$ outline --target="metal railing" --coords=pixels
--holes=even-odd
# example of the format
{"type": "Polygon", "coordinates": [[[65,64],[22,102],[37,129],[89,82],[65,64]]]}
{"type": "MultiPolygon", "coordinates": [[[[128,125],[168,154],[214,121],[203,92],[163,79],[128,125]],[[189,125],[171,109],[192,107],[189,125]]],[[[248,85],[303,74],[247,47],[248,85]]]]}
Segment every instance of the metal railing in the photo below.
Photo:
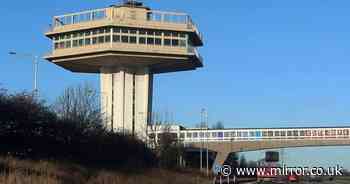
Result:
{"type": "Polygon", "coordinates": [[[229,141],[251,141],[274,140],[289,140],[312,139],[350,139],[350,128],[309,128],[311,129],[303,128],[298,129],[296,128],[289,129],[242,129],[220,130],[183,130],[179,132],[179,139],[185,142],[200,142],[204,140],[212,142],[229,141]]]}
{"type": "Polygon", "coordinates": [[[107,18],[106,11],[108,9],[99,9],[95,10],[87,11],[76,13],[59,16],[55,16],[53,22],[53,28],[54,28],[67,25],[83,23],[84,22],[88,22],[106,19],[107,18]]]}

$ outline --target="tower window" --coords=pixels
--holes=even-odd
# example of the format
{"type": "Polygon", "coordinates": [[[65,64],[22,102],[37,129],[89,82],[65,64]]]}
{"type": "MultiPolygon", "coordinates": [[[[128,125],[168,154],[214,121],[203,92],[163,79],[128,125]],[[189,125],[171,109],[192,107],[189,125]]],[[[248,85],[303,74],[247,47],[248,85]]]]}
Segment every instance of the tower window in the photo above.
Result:
{"type": "Polygon", "coordinates": [[[139,44],[146,44],[146,38],[144,37],[140,37],[139,40],[139,44]]]}
{"type": "Polygon", "coordinates": [[[135,29],[131,29],[130,32],[130,34],[137,34],[137,30],[135,29]]]}
{"type": "Polygon", "coordinates": [[[116,33],[120,33],[120,28],[113,28],[113,32],[116,33]]]}
{"type": "Polygon", "coordinates": [[[84,44],[84,40],[82,39],[81,38],[78,42],[79,46],[83,46],[84,44]]]}
{"type": "Polygon", "coordinates": [[[120,42],[120,35],[113,35],[113,42],[120,42]]]}
{"type": "Polygon", "coordinates": [[[105,42],[107,43],[111,41],[111,36],[109,35],[107,36],[105,36],[105,42]]]}
{"type": "Polygon", "coordinates": [[[156,31],[155,34],[157,36],[162,36],[162,32],[160,31],[156,31]]]}
{"type": "Polygon", "coordinates": [[[169,39],[164,39],[164,45],[167,46],[171,46],[171,40],[169,39]]]}
{"type": "Polygon", "coordinates": [[[162,45],[162,40],[160,38],[156,38],[155,40],[155,44],[158,45],[162,45]]]}
{"type": "Polygon", "coordinates": [[[105,39],[104,41],[104,36],[99,36],[98,39],[98,43],[104,43],[105,39]]]}
{"type": "Polygon", "coordinates": [[[129,30],[127,28],[123,28],[122,31],[122,33],[129,33],[129,30]]]}
{"type": "Polygon", "coordinates": [[[139,33],[141,35],[146,35],[146,31],[144,30],[140,30],[139,33]]]}
{"type": "Polygon", "coordinates": [[[179,40],[177,40],[173,39],[172,42],[172,46],[179,46],[179,40]]]}
{"type": "Polygon", "coordinates": [[[153,46],[154,42],[154,38],[147,38],[147,44],[152,44],[153,46]]]}
{"type": "Polygon", "coordinates": [[[129,38],[128,36],[122,36],[122,42],[124,43],[128,43],[129,41],[128,37],[129,38]]]}
{"type": "Polygon", "coordinates": [[[92,44],[97,44],[97,37],[93,37],[92,40],[92,44]]]}
{"type": "Polygon", "coordinates": [[[180,40],[180,46],[182,47],[186,47],[186,40],[180,40]]]}
{"type": "Polygon", "coordinates": [[[73,40],[73,47],[77,47],[78,45],[78,40],[73,40]]]}
{"type": "Polygon", "coordinates": [[[131,36],[130,39],[130,43],[137,43],[137,39],[136,36],[131,36]]]}
{"type": "Polygon", "coordinates": [[[85,45],[90,45],[91,43],[91,39],[90,38],[86,38],[85,41],[85,45]]]}
{"type": "Polygon", "coordinates": [[[55,49],[58,49],[59,47],[59,43],[55,43],[54,45],[55,49]]]}
{"type": "Polygon", "coordinates": [[[65,46],[65,48],[71,48],[71,41],[66,41],[65,46]]]}

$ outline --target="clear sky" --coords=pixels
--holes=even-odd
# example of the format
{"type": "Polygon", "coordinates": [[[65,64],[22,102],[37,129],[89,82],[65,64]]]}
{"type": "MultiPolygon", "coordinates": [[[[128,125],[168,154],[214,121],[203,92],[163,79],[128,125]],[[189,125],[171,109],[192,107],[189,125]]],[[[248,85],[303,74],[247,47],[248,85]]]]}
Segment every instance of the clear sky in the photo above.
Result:
{"type": "MultiPolygon", "coordinates": [[[[283,0],[269,0],[197,1],[181,0],[171,1],[147,0],[147,4],[156,9],[189,12],[205,36],[205,47],[200,50],[205,60],[205,68],[192,72],[184,72],[158,75],[155,79],[154,103],[155,111],[163,112],[168,111],[174,113],[175,120],[183,123],[191,127],[199,121],[200,108],[208,108],[210,122],[223,121],[227,127],[328,126],[350,126],[350,116],[350,59],[350,27],[348,23],[350,19],[349,0],[283,0]]],[[[43,34],[47,29],[52,16],[89,9],[106,7],[116,2],[111,0],[99,1],[95,0],[85,1],[81,0],[19,1],[3,1],[0,7],[2,15],[0,54],[0,82],[2,87],[15,91],[32,90],[32,66],[29,59],[10,56],[6,53],[11,50],[42,55],[50,51],[51,43],[43,34]]],[[[39,82],[41,95],[51,103],[65,87],[89,81],[99,87],[98,75],[75,74],[44,61],[40,65],[40,78],[39,82]]],[[[336,149],[343,154],[350,155],[349,148],[323,149],[318,159],[328,159],[328,155],[336,149]]],[[[299,157],[310,158],[306,153],[299,157]]],[[[350,169],[350,160],[346,164],[350,169]]]]}

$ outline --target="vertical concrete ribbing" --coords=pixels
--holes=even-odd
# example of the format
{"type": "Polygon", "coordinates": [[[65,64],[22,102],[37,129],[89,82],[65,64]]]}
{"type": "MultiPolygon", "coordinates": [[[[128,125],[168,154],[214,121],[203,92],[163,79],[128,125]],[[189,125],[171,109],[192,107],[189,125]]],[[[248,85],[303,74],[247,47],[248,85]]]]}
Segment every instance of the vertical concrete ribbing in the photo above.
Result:
{"type": "Polygon", "coordinates": [[[102,105],[106,103],[105,116],[110,119],[108,122],[108,128],[112,128],[116,131],[129,133],[133,133],[142,139],[146,139],[147,123],[149,122],[152,110],[153,75],[149,73],[148,68],[137,69],[113,68],[109,68],[105,69],[101,69],[101,100],[102,105]]]}

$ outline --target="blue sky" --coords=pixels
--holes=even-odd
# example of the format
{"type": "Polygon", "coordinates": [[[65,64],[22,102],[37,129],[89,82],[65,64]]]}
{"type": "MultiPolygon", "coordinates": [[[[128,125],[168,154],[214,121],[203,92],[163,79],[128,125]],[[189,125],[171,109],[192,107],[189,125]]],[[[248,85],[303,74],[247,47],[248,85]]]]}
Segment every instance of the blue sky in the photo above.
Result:
{"type": "MultiPolygon", "coordinates": [[[[147,4],[156,9],[182,11],[191,14],[205,36],[205,46],[200,50],[205,60],[205,68],[192,72],[184,72],[158,75],[155,79],[154,103],[155,111],[164,112],[168,111],[174,113],[175,120],[191,127],[199,120],[200,109],[204,107],[208,109],[210,122],[223,121],[227,127],[335,126],[350,126],[350,76],[349,72],[350,64],[350,27],[348,23],[350,16],[349,8],[350,2],[346,0],[292,0],[287,1],[273,0],[195,1],[182,0],[170,1],[148,0],[147,4]]],[[[50,51],[50,42],[43,34],[48,27],[52,16],[89,9],[107,7],[117,1],[49,0],[51,1],[4,1],[0,7],[2,14],[2,25],[0,37],[0,86],[13,91],[32,90],[32,66],[30,60],[7,55],[7,51],[14,50],[42,55],[50,51]]],[[[66,87],[88,81],[99,87],[99,75],[75,74],[42,60],[40,67],[40,78],[39,82],[41,95],[51,103],[66,87]]],[[[349,148],[325,149],[319,157],[324,159],[336,149],[345,154],[350,154],[349,148]]],[[[309,158],[306,152],[299,157],[309,158]]],[[[350,169],[350,161],[347,164],[350,169]]]]}

